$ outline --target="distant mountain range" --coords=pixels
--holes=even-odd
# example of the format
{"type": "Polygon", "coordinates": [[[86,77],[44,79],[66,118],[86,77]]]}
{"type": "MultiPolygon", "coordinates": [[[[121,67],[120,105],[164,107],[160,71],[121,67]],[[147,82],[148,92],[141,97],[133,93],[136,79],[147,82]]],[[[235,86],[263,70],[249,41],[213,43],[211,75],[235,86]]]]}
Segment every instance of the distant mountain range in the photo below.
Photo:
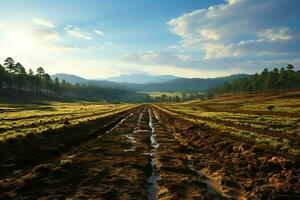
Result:
{"type": "Polygon", "coordinates": [[[139,84],[156,83],[166,82],[174,79],[181,78],[179,77],[178,77],[170,75],[165,75],[155,76],[143,74],[125,74],[123,75],[122,75],[106,79],[104,80],[115,82],[135,83],[139,84]]]}
{"type": "Polygon", "coordinates": [[[106,80],[91,80],[85,79],[75,75],[58,73],[51,76],[52,79],[58,78],[60,81],[64,80],[73,84],[79,83],[84,84],[95,85],[105,87],[113,87],[129,89],[142,92],[174,92],[178,91],[195,92],[202,92],[206,90],[222,84],[227,81],[239,78],[249,76],[245,74],[240,74],[223,77],[211,78],[182,78],[174,76],[169,75],[157,76],[151,76],[143,74],[137,74],[121,75],[117,77],[110,78],[106,80]]]}
{"type": "Polygon", "coordinates": [[[93,80],[84,79],[84,78],[75,75],[69,74],[59,73],[51,76],[53,80],[57,77],[60,80],[64,80],[73,84],[80,83],[86,83],[90,81],[106,81],[120,83],[128,83],[139,84],[158,83],[166,82],[168,81],[180,78],[175,76],[169,75],[163,75],[155,76],[143,74],[126,74],[118,76],[105,79],[93,80]]]}
{"type": "Polygon", "coordinates": [[[58,74],[51,75],[51,79],[54,80],[56,78],[57,78],[61,81],[64,80],[68,82],[73,84],[80,83],[80,84],[83,83],[87,83],[89,80],[83,78],[75,75],[62,73],[56,73],[58,74]]]}

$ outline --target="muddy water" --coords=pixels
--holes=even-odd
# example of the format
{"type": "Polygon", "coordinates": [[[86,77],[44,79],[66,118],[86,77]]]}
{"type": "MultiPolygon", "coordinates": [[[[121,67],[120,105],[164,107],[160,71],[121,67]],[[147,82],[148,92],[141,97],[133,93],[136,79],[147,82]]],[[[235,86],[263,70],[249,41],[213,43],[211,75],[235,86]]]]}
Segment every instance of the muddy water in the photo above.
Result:
{"type": "Polygon", "coordinates": [[[157,198],[158,189],[157,182],[159,176],[158,173],[157,168],[157,164],[156,151],[159,146],[159,144],[157,144],[155,137],[156,137],[155,133],[155,129],[152,122],[152,114],[150,110],[148,110],[149,118],[149,127],[151,130],[150,138],[151,146],[151,154],[150,152],[151,160],[151,175],[148,180],[148,182],[150,185],[148,189],[148,199],[151,200],[156,200],[157,198]]]}
{"type": "Polygon", "coordinates": [[[124,136],[128,139],[127,140],[131,145],[131,147],[122,151],[126,152],[129,152],[137,150],[136,149],[134,145],[135,142],[136,144],[135,138],[130,134],[124,136]]]}
{"type": "Polygon", "coordinates": [[[153,113],[155,117],[159,123],[162,123],[158,116],[157,112],[154,110],[153,109],[153,113]]]}
{"type": "Polygon", "coordinates": [[[187,156],[188,160],[188,167],[199,176],[199,179],[201,182],[206,184],[207,190],[210,194],[212,194],[214,200],[217,200],[225,198],[223,197],[230,198],[230,196],[223,192],[221,184],[216,181],[213,180],[208,177],[205,173],[201,171],[196,169],[194,166],[193,161],[192,161],[190,156],[187,156]]]}
{"type": "Polygon", "coordinates": [[[125,117],[117,124],[112,128],[105,133],[110,133],[115,129],[119,127],[121,125],[122,125],[125,120],[133,115],[135,113],[130,113],[129,115],[125,117]]]}
{"type": "MultiPolygon", "coordinates": [[[[131,113],[125,117],[124,118],[119,121],[121,122],[119,122],[114,126],[110,129],[105,132],[105,134],[109,134],[110,133],[124,123],[124,121],[133,115],[135,113],[131,113]]],[[[96,138],[100,138],[99,139],[103,137],[105,135],[103,134],[100,135],[96,138]]]]}
{"type": "Polygon", "coordinates": [[[134,135],[135,134],[139,132],[140,132],[140,128],[141,122],[143,116],[143,112],[141,111],[139,115],[137,126],[135,127],[133,133],[129,133],[124,135],[128,143],[130,143],[131,147],[122,151],[126,152],[131,152],[136,150],[135,144],[136,142],[134,135]]]}

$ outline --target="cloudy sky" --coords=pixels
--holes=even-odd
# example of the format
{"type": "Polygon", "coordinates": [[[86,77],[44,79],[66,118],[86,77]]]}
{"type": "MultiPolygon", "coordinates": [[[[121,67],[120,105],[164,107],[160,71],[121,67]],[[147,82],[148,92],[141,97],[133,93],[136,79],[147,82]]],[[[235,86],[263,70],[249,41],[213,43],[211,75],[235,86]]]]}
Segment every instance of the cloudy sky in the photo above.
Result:
{"type": "Polygon", "coordinates": [[[44,0],[11,0],[9,1],[0,1],[0,58],[2,63],[5,58],[9,56],[22,63],[27,69],[31,68],[44,67],[48,73],[71,73],[87,78],[102,78],[131,73],[166,74],[189,77],[212,77],[228,75],[235,73],[249,73],[258,72],[265,68],[282,67],[289,63],[294,64],[298,70],[300,66],[300,0],[294,0],[162,0],[88,0],[44,0]]]}

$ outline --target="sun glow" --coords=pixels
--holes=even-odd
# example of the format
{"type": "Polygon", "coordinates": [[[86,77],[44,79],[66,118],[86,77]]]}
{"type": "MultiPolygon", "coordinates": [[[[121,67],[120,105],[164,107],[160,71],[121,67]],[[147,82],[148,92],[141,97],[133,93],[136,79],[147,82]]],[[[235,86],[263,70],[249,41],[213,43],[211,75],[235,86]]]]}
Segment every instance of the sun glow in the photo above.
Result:
{"type": "Polygon", "coordinates": [[[12,52],[15,54],[30,54],[34,53],[37,49],[38,44],[35,37],[31,32],[30,29],[18,28],[9,28],[4,30],[4,37],[2,37],[1,41],[1,45],[3,49],[7,52],[12,52]]]}

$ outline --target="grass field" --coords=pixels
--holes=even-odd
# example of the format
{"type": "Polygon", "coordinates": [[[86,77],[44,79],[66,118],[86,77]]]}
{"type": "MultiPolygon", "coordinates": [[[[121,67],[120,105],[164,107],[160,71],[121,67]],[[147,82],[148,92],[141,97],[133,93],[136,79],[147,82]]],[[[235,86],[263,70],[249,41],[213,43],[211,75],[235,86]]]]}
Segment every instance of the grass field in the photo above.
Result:
{"type": "MultiPolygon", "coordinates": [[[[183,93],[181,92],[143,92],[145,93],[149,95],[149,96],[153,98],[157,97],[161,97],[162,95],[166,95],[168,97],[174,97],[179,96],[177,97],[181,98],[183,97],[183,93]]],[[[189,97],[190,95],[194,95],[195,93],[187,92],[185,92],[186,96],[189,97]]],[[[198,94],[204,94],[202,93],[197,93],[198,94]]]]}
{"type": "Polygon", "coordinates": [[[55,129],[60,128],[67,125],[75,125],[79,123],[83,123],[89,120],[93,120],[99,118],[119,112],[134,106],[129,104],[112,104],[102,103],[80,102],[67,103],[55,102],[46,102],[43,104],[27,104],[23,105],[17,104],[10,104],[4,103],[0,104],[0,117],[1,121],[0,128],[0,141],[4,141],[10,138],[26,136],[28,134],[33,134],[55,129]]]}
{"type": "Polygon", "coordinates": [[[168,112],[175,115],[201,124],[205,124],[222,132],[244,138],[245,139],[253,141],[258,144],[266,145],[277,150],[286,151],[297,154],[300,153],[300,92],[294,92],[284,96],[279,94],[244,95],[228,96],[219,97],[212,100],[195,101],[189,102],[170,104],[161,104],[159,106],[168,112]],[[267,109],[271,106],[275,108],[267,109]]]}

